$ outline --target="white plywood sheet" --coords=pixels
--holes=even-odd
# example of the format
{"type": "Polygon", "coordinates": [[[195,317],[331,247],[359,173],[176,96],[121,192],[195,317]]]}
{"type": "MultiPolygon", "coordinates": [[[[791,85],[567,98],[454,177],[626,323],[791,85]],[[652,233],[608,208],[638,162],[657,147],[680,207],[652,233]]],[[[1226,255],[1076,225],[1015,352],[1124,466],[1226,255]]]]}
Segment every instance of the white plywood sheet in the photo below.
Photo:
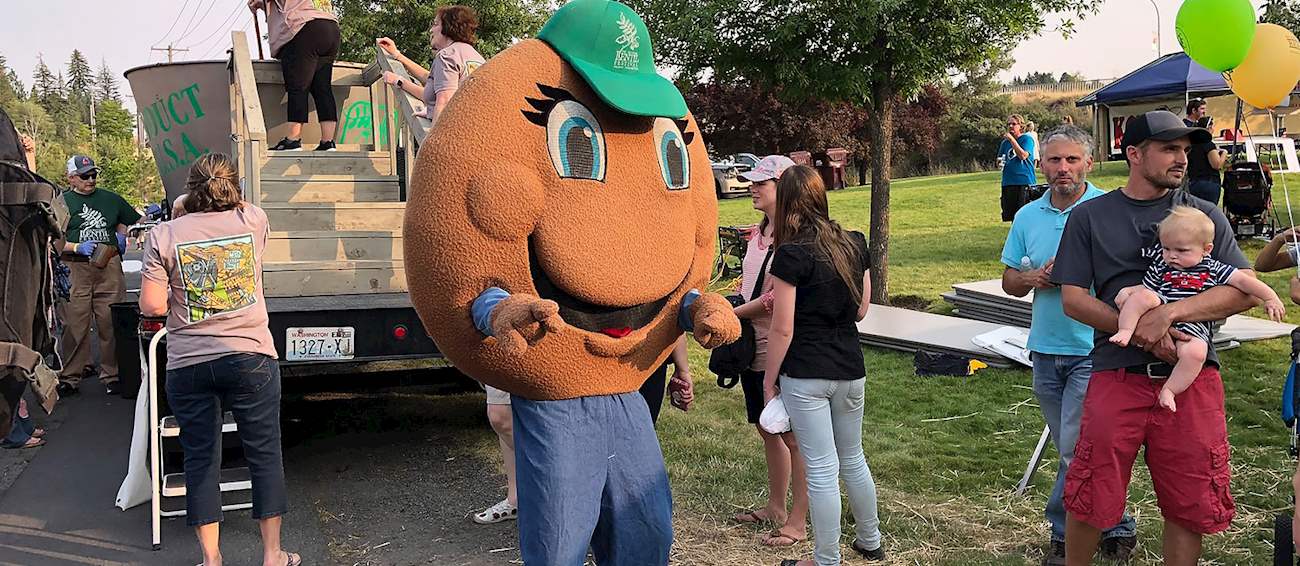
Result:
{"type": "Polygon", "coordinates": [[[887,343],[926,349],[940,349],[951,352],[960,353],[981,359],[1001,359],[1005,363],[1005,357],[974,345],[972,340],[975,336],[999,329],[1002,325],[881,305],[871,305],[866,318],[858,324],[858,330],[863,339],[876,343],[887,343]]]}

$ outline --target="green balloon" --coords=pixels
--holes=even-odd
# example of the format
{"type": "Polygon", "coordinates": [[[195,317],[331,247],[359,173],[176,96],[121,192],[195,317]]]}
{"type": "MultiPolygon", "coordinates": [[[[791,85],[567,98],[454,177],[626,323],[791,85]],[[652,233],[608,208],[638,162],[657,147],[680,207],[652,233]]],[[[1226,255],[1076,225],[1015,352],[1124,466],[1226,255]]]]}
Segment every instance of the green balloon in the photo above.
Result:
{"type": "Polygon", "coordinates": [[[1255,12],[1250,0],[1186,0],[1179,9],[1176,21],[1176,30],[1179,43],[1190,58],[1211,71],[1220,72],[1231,70],[1241,63],[1248,54],[1255,32],[1255,12]]]}

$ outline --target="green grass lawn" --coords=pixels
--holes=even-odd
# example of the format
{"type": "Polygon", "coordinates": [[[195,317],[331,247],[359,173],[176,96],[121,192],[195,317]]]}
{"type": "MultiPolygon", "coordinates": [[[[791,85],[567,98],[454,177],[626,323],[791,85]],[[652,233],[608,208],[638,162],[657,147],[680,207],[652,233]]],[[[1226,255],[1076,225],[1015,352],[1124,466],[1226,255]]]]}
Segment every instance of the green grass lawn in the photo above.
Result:
{"type": "MultiPolygon", "coordinates": [[[[911,355],[876,349],[865,349],[868,377],[863,444],[880,492],[882,527],[893,562],[923,564],[1036,564],[1049,537],[1041,512],[1055,472],[1054,452],[1042,463],[1027,498],[1012,493],[1044,424],[1030,389],[1030,371],[985,369],[970,378],[921,378],[914,376],[911,355]]],[[[778,558],[810,553],[810,544],[779,552],[760,548],[757,528],[730,525],[727,519],[739,510],[763,504],[766,472],[759,440],[745,420],[741,391],[714,387],[705,352],[693,347],[692,365],[697,385],[698,405],[686,415],[666,408],[660,431],[679,513],[675,562],[685,564],[776,564],[778,558]]],[[[997,258],[1009,225],[999,222],[998,177],[994,172],[896,180],[893,185],[889,283],[892,296],[915,295],[930,301],[932,312],[950,311],[939,296],[954,283],[999,277],[1003,269],[997,258]]],[[[1290,512],[1290,475],[1294,467],[1287,454],[1288,434],[1276,414],[1289,350],[1287,339],[1253,343],[1224,354],[1229,432],[1233,448],[1233,488],[1239,511],[1230,531],[1206,539],[1205,564],[1257,564],[1271,561],[1272,515],[1290,512]]],[[[1137,464],[1128,507],[1137,518],[1141,537],[1138,564],[1158,564],[1161,531],[1160,516],[1144,464],[1137,464]]],[[[831,214],[847,227],[865,232],[869,224],[869,188],[854,188],[830,194],[831,214]]],[[[720,224],[754,223],[759,217],[748,198],[721,202],[720,224]]],[[[1101,165],[1090,180],[1106,190],[1122,185],[1128,171],[1122,162],[1101,165]]],[[[1287,274],[1269,274],[1263,277],[1285,298],[1287,274]]],[[[1252,241],[1245,247],[1252,260],[1263,244],[1252,241]]],[[[1300,324],[1300,307],[1291,307],[1287,319],[1300,324]]],[[[1274,196],[1281,207],[1283,190],[1279,182],[1274,196]]],[[[1300,192],[1300,176],[1289,179],[1300,192]]]]}

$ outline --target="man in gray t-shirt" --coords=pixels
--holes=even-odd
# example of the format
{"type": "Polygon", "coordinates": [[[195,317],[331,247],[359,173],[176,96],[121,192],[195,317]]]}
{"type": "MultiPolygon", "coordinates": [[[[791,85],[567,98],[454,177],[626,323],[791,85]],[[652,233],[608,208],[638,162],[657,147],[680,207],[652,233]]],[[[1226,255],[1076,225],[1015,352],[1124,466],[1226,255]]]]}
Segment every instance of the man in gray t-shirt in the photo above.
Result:
{"type": "Polygon", "coordinates": [[[1067,511],[1066,553],[1070,564],[1090,563],[1102,530],[1115,524],[1123,514],[1133,460],[1143,445],[1164,521],[1165,563],[1194,564],[1199,556],[1202,536],[1227,529],[1236,510],[1229,491],[1230,473],[1222,384],[1213,347],[1193,386],[1179,396],[1177,413],[1157,406],[1157,395],[1176,360],[1171,323],[1220,319],[1252,307],[1252,299],[1231,287],[1218,287],[1189,298],[1157,307],[1142,317],[1129,347],[1121,348],[1106,339],[1117,330],[1118,315],[1113,298],[1125,287],[1140,284],[1149,263],[1142,250],[1159,245],[1155,227],[1175,205],[1191,205],[1208,214],[1215,224],[1213,258],[1243,270],[1250,266],[1236,244],[1225,216],[1213,205],[1179,190],[1186,172],[1188,146],[1209,140],[1208,131],[1185,126],[1172,112],[1156,111],[1128,119],[1122,143],[1130,168],[1127,186],[1078,205],[1066,224],[1051,277],[1061,287],[1065,314],[1094,328],[1093,373],[1084,402],[1081,431],[1066,481],[1065,500],[1067,511]]]}

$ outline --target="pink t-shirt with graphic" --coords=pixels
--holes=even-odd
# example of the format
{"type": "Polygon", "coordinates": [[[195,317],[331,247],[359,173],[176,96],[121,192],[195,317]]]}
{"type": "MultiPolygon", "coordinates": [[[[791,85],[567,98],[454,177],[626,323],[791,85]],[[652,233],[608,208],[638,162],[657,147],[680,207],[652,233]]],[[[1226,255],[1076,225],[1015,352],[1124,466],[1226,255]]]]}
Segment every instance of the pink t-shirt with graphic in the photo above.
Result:
{"type": "Polygon", "coordinates": [[[167,363],[169,368],[187,367],[235,353],[261,353],[274,358],[278,356],[269,328],[263,288],[262,261],[269,234],[269,224],[264,210],[245,202],[241,208],[219,212],[191,213],[157,226],[149,234],[143,259],[142,278],[169,286],[167,324],[167,363]]]}

